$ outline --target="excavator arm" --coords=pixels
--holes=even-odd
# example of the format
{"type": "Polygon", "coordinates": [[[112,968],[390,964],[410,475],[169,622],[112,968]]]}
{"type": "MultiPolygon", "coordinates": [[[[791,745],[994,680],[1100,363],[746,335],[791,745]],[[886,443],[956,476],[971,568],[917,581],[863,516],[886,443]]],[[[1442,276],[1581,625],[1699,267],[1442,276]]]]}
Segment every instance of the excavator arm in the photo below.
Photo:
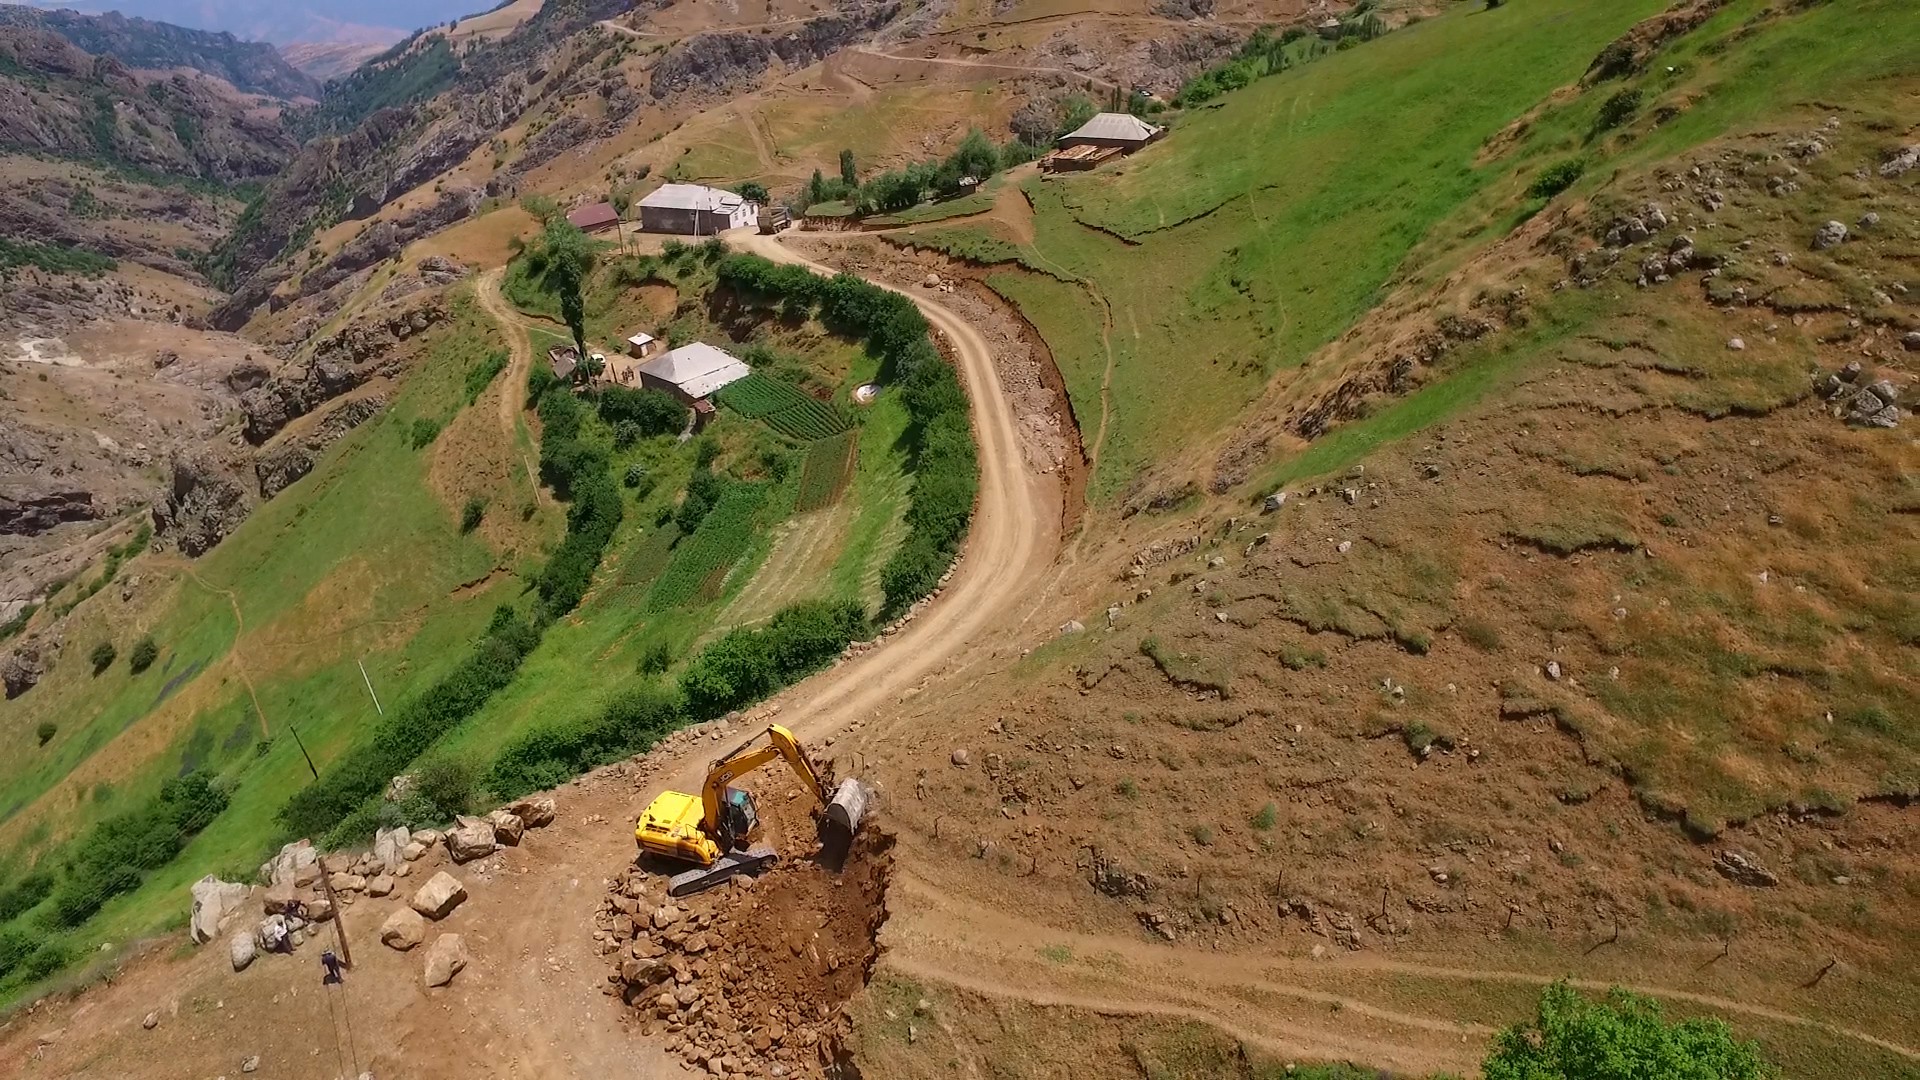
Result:
{"type": "Polygon", "coordinates": [[[768,744],[754,748],[755,739],[750,739],[713,764],[703,785],[702,798],[704,815],[703,826],[710,836],[720,836],[722,827],[721,814],[726,792],[733,781],[778,757],[784,758],[805,787],[825,806],[832,802],[833,794],[827,790],[804,750],[789,730],[777,724],[770,724],[765,732],[768,744]]]}

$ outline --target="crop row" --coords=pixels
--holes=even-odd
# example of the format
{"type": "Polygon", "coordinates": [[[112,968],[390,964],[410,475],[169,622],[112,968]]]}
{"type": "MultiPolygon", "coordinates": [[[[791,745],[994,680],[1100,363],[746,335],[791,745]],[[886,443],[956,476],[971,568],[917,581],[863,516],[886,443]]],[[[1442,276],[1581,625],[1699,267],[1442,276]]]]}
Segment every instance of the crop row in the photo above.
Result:
{"type": "Polygon", "coordinates": [[[745,551],[753,535],[753,521],[766,497],[766,488],[761,484],[735,483],[729,486],[692,535],[680,540],[666,569],[655,582],[647,601],[647,609],[655,613],[686,605],[695,599],[711,576],[731,568],[745,551]]]}

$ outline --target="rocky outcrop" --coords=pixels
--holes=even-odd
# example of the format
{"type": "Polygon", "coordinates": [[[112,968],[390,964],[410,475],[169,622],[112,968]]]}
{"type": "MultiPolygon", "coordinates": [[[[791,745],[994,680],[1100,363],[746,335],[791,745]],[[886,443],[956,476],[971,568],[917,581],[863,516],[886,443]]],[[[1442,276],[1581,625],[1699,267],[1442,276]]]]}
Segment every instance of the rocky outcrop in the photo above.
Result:
{"type": "Polygon", "coordinates": [[[37,684],[57,657],[61,646],[58,638],[30,638],[17,646],[0,659],[0,684],[7,699],[16,698],[37,684]]]}
{"type": "Polygon", "coordinates": [[[719,92],[739,87],[758,79],[776,58],[793,68],[817,62],[838,49],[868,39],[899,14],[900,4],[890,2],[807,20],[780,37],[769,37],[752,31],[720,32],[696,35],[668,50],[653,69],[650,88],[653,98],[660,99],[691,91],[719,92]]]}
{"type": "Polygon", "coordinates": [[[0,493],[0,534],[37,535],[51,530],[62,524],[99,518],[103,509],[95,506],[92,492],[56,488],[51,490],[17,490],[0,493]]]}
{"type": "Polygon", "coordinates": [[[302,296],[330,287],[357,272],[385,261],[419,238],[435,233],[471,215],[483,201],[484,195],[478,188],[460,187],[446,190],[431,204],[393,219],[374,222],[348,242],[317,272],[304,279],[301,289],[302,296]]]}
{"type": "Polygon", "coordinates": [[[380,412],[389,401],[383,394],[351,399],[329,411],[313,429],[303,437],[262,451],[254,466],[260,498],[271,499],[287,487],[310,473],[321,455],[342,437],[380,412]]]}
{"type": "Polygon", "coordinates": [[[1605,48],[1593,61],[1580,82],[1583,86],[1630,75],[1643,70],[1651,56],[1669,41],[1698,27],[1727,4],[1730,0],[1682,0],[1668,10],[1644,20],[1605,48]]]}
{"type": "MultiPolygon", "coordinates": [[[[446,316],[445,307],[431,302],[373,319],[356,322],[317,344],[311,363],[300,369],[274,376],[263,385],[243,395],[240,406],[246,417],[245,438],[254,445],[261,445],[295,419],[356,388],[376,376],[397,373],[404,359],[393,353],[394,346],[434,326],[446,316]]],[[[350,415],[342,418],[348,430],[371,413],[354,418],[350,415]]]]}
{"type": "Polygon", "coordinates": [[[203,452],[184,454],[173,461],[172,478],[165,502],[153,510],[156,531],[168,538],[185,556],[196,557],[215,546],[242,523],[253,505],[245,489],[209,455],[203,452]]]}

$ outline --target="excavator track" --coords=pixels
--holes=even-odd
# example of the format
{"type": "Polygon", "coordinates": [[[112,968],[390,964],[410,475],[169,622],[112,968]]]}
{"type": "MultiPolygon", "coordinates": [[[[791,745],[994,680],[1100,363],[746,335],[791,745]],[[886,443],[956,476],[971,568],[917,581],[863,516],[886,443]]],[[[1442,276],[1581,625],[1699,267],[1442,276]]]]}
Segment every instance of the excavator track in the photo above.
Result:
{"type": "Polygon", "coordinates": [[[779,853],[770,846],[762,844],[754,846],[744,851],[737,850],[723,855],[710,866],[677,874],[670,879],[669,896],[676,897],[691,895],[721,884],[740,874],[758,875],[778,863],[779,853]]]}

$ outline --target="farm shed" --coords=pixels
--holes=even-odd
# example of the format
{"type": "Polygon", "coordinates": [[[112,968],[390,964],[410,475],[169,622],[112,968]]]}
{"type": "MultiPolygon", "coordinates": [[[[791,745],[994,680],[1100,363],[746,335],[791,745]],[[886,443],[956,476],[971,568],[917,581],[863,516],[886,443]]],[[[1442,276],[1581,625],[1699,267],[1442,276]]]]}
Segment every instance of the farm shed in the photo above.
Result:
{"type": "Polygon", "coordinates": [[[673,350],[639,367],[638,372],[642,388],[660,390],[691,406],[727,385],[751,374],[751,369],[746,364],[724,351],[704,343],[696,342],[673,350]]]}
{"type": "Polygon", "coordinates": [[[733,192],[692,184],[668,183],[640,200],[640,223],[644,231],[690,235],[712,235],[734,228],[757,227],[759,207],[733,192]]]}
{"type": "Polygon", "coordinates": [[[568,215],[568,222],[590,234],[605,232],[618,226],[620,219],[615,209],[608,202],[601,202],[576,209],[568,215]]]}

